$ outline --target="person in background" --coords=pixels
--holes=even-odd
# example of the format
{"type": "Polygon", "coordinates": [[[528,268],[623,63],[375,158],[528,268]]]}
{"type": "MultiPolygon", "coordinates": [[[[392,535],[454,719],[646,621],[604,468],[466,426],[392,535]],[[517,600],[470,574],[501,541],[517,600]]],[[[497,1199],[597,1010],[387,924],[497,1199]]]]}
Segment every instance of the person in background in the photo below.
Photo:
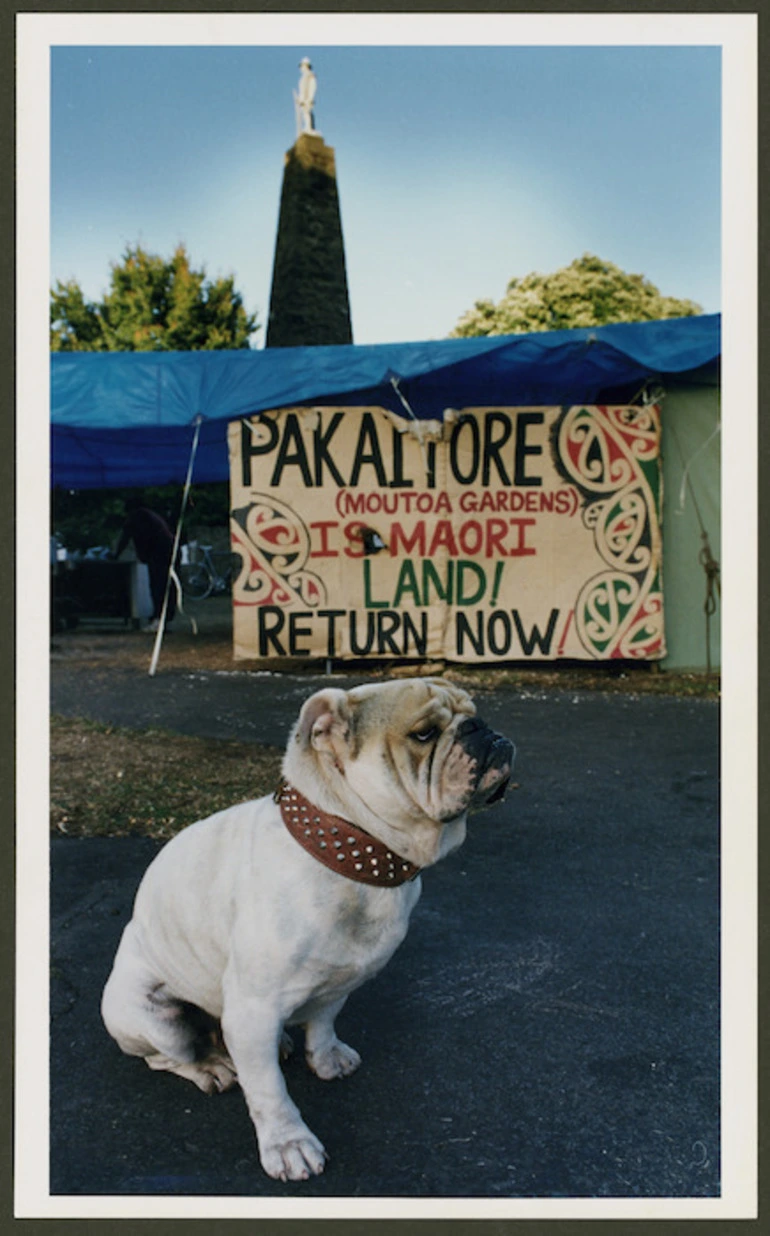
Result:
{"type": "MultiPolygon", "coordinates": [[[[165,520],[148,506],[141,497],[132,497],[126,503],[126,517],[117,546],[112,556],[117,559],[128,545],[129,541],[133,541],[138,559],[147,565],[153,606],[153,611],[149,629],[154,631],[158,629],[173,552],[174,538],[165,520]]],[[[169,592],[166,616],[166,628],[170,625],[176,611],[176,589],[172,580],[169,592]]]]}

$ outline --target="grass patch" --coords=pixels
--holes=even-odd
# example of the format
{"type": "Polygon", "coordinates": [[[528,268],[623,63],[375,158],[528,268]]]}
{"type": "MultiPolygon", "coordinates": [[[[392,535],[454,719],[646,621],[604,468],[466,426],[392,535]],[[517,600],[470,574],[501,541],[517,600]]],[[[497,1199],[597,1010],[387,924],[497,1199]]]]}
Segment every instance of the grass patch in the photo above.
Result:
{"type": "Polygon", "coordinates": [[[671,696],[710,699],[720,699],[720,675],[691,672],[662,671],[649,665],[638,666],[625,663],[621,667],[608,663],[582,666],[561,664],[553,669],[540,662],[537,668],[473,666],[447,666],[444,676],[471,691],[493,689],[505,686],[527,690],[596,691],[610,694],[671,696]]]}
{"type": "Polygon", "coordinates": [[[54,716],[51,720],[51,831],[56,835],[79,837],[136,835],[165,840],[198,819],[235,804],[273,791],[280,777],[281,750],[233,741],[182,736],[157,730],[138,731],[76,719],[54,716]]]}
{"type": "MultiPolygon", "coordinates": [[[[720,673],[667,671],[655,663],[570,661],[496,664],[460,664],[438,660],[430,664],[344,660],[333,661],[333,672],[363,681],[428,673],[443,675],[472,692],[508,687],[529,692],[543,690],[596,691],[614,694],[691,697],[717,700],[720,695],[720,673]]],[[[202,629],[195,637],[180,619],[178,627],[164,643],[160,659],[160,672],[265,672],[306,675],[322,673],[325,663],[311,658],[279,661],[234,660],[230,631],[202,629]]],[[[134,669],[146,674],[152,650],[152,637],[140,632],[127,632],[119,625],[112,630],[86,629],[56,634],[51,651],[53,667],[87,667],[90,673],[109,673],[115,669],[134,669]]],[[[216,598],[198,604],[200,624],[213,621],[209,615],[213,612],[220,623],[229,620],[228,598],[216,598]]]]}

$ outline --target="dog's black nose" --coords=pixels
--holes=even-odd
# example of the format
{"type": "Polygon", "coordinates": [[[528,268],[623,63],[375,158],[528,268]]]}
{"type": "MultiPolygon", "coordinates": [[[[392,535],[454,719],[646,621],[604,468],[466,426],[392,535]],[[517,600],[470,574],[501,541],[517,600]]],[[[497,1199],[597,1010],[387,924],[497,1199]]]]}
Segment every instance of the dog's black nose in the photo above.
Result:
{"type": "Polygon", "coordinates": [[[458,727],[457,736],[469,752],[479,755],[483,752],[485,763],[502,763],[507,760],[512,763],[514,756],[515,748],[509,740],[486,724],[482,718],[475,716],[463,720],[458,727]]]}
{"type": "Polygon", "coordinates": [[[485,767],[494,765],[501,766],[506,763],[512,765],[515,755],[515,745],[504,736],[490,727],[478,716],[465,719],[458,727],[457,735],[469,752],[482,759],[485,767]]]}

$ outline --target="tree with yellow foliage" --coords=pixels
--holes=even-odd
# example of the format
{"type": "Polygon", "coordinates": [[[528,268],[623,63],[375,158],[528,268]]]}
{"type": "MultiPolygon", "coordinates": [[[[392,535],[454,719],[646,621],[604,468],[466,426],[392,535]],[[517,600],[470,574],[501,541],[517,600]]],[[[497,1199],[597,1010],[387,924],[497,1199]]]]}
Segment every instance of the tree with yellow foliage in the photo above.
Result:
{"type": "Polygon", "coordinates": [[[689,300],[662,295],[657,288],[642,275],[628,274],[616,265],[590,254],[586,254],[548,276],[534,272],[509,282],[505,295],[497,305],[491,300],[480,300],[462,316],[450,333],[451,337],[502,335],[596,326],[617,322],[631,322],[692,316],[702,312],[699,306],[689,300]]]}

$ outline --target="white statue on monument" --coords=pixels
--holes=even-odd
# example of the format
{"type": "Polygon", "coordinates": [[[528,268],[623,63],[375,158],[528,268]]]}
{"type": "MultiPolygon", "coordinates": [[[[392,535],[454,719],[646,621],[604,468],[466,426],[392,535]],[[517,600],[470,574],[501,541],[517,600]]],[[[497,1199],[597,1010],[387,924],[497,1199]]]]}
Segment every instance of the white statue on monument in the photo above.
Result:
{"type": "Polygon", "coordinates": [[[314,104],[317,87],[317,80],[312,68],[310,60],[305,56],[300,63],[300,77],[298,90],[294,92],[295,107],[297,126],[297,137],[307,133],[322,136],[315,127],[314,104]]]}

